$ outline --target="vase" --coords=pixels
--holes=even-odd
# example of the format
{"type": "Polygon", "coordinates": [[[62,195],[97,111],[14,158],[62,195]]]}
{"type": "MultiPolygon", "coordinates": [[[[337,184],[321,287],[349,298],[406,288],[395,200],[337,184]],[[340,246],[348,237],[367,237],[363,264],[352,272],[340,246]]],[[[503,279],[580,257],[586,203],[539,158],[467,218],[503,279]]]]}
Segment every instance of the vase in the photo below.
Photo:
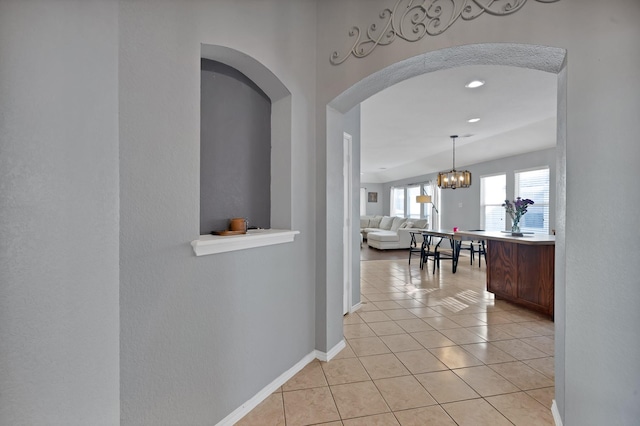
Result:
{"type": "Polygon", "coordinates": [[[522,235],[521,232],[519,225],[520,217],[521,216],[516,216],[513,220],[513,222],[511,231],[513,235],[522,235]]]}

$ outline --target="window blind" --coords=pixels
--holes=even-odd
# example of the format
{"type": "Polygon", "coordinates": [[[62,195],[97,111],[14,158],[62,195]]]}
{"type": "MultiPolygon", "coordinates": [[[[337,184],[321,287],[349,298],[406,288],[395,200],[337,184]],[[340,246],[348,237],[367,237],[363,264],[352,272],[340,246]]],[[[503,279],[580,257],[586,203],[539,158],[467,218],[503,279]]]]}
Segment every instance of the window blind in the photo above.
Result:
{"type": "Polygon", "coordinates": [[[518,172],[515,173],[515,185],[516,197],[527,198],[533,200],[534,204],[529,206],[526,213],[522,218],[520,222],[520,227],[521,231],[549,234],[549,168],[540,169],[518,172]]]}
{"type": "Polygon", "coordinates": [[[487,231],[500,231],[505,230],[505,211],[502,205],[506,197],[506,174],[481,177],[481,221],[483,229],[487,231]]]}

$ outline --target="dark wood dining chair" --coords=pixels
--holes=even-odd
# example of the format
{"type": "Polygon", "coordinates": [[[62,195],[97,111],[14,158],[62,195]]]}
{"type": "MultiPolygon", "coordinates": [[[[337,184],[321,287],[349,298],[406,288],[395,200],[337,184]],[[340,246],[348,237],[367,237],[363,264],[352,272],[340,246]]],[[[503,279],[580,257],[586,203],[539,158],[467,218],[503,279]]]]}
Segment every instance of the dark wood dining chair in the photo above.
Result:
{"type": "MultiPolygon", "coordinates": [[[[475,256],[477,252],[479,261],[478,264],[480,268],[481,264],[482,256],[485,256],[485,266],[486,264],[486,258],[485,240],[473,240],[469,241],[463,241],[461,245],[461,250],[470,250],[470,265],[473,265],[475,256]]],[[[472,232],[483,232],[483,229],[476,229],[474,230],[469,230],[472,232]]]]}
{"type": "Polygon", "coordinates": [[[486,267],[486,249],[485,240],[471,241],[471,264],[473,266],[474,256],[477,252],[478,256],[478,266],[481,267],[482,259],[484,255],[485,265],[486,267]]]}
{"type": "Polygon", "coordinates": [[[441,260],[449,260],[454,261],[454,241],[447,238],[440,238],[434,249],[434,257],[433,274],[435,274],[436,266],[439,270],[441,260]],[[449,241],[450,248],[442,247],[442,242],[446,240],[449,241]]]}
{"type": "MultiPolygon", "coordinates": [[[[411,238],[409,249],[409,260],[408,262],[410,266],[411,262],[411,258],[413,254],[416,254],[420,256],[422,255],[422,245],[421,243],[419,247],[417,243],[416,235],[420,235],[420,233],[414,232],[410,232],[411,238]]],[[[422,259],[420,263],[420,264],[422,268],[422,259]]]]}
{"type": "Polygon", "coordinates": [[[436,247],[433,243],[434,236],[422,233],[423,243],[421,249],[421,259],[420,268],[422,269],[427,262],[430,257],[433,258],[434,264],[436,257],[436,247]]]}

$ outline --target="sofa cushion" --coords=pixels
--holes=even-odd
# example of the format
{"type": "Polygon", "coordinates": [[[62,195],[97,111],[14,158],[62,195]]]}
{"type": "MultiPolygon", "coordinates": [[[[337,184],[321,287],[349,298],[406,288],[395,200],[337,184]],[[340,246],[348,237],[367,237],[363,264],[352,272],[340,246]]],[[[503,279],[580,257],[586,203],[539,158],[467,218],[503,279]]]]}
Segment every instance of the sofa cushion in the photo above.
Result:
{"type": "Polygon", "coordinates": [[[428,225],[428,220],[426,219],[420,219],[413,222],[413,228],[422,229],[426,228],[428,225]]]}
{"type": "Polygon", "coordinates": [[[365,228],[369,227],[370,218],[361,217],[360,220],[360,228],[365,228]]]}
{"type": "Polygon", "coordinates": [[[387,216],[383,216],[378,227],[381,229],[386,230],[390,230],[393,223],[394,218],[392,217],[387,216]]]}
{"type": "Polygon", "coordinates": [[[397,232],[391,231],[376,231],[368,234],[368,239],[371,240],[381,241],[388,242],[394,242],[399,241],[399,236],[397,232]]]}
{"type": "Polygon", "coordinates": [[[397,231],[401,225],[407,221],[407,219],[406,218],[396,217],[393,220],[393,222],[390,229],[392,231],[397,231]]]}
{"type": "Polygon", "coordinates": [[[369,223],[368,227],[371,228],[379,228],[380,222],[382,218],[382,216],[377,216],[377,215],[369,219],[369,223]]]}
{"type": "Polygon", "coordinates": [[[412,228],[413,224],[413,222],[411,221],[407,221],[403,223],[402,223],[398,229],[412,228]]]}

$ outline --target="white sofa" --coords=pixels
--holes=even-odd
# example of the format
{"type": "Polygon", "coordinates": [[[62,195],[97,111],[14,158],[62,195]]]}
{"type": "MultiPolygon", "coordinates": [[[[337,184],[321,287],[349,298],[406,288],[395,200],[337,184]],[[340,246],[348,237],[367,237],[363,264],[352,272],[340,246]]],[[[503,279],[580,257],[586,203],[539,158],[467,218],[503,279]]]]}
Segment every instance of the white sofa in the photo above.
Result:
{"type": "Polygon", "coordinates": [[[415,219],[385,216],[362,216],[360,222],[360,226],[363,239],[367,240],[367,244],[371,247],[382,250],[387,249],[406,249],[410,247],[411,243],[411,231],[428,228],[428,223],[426,219],[415,219]]]}

